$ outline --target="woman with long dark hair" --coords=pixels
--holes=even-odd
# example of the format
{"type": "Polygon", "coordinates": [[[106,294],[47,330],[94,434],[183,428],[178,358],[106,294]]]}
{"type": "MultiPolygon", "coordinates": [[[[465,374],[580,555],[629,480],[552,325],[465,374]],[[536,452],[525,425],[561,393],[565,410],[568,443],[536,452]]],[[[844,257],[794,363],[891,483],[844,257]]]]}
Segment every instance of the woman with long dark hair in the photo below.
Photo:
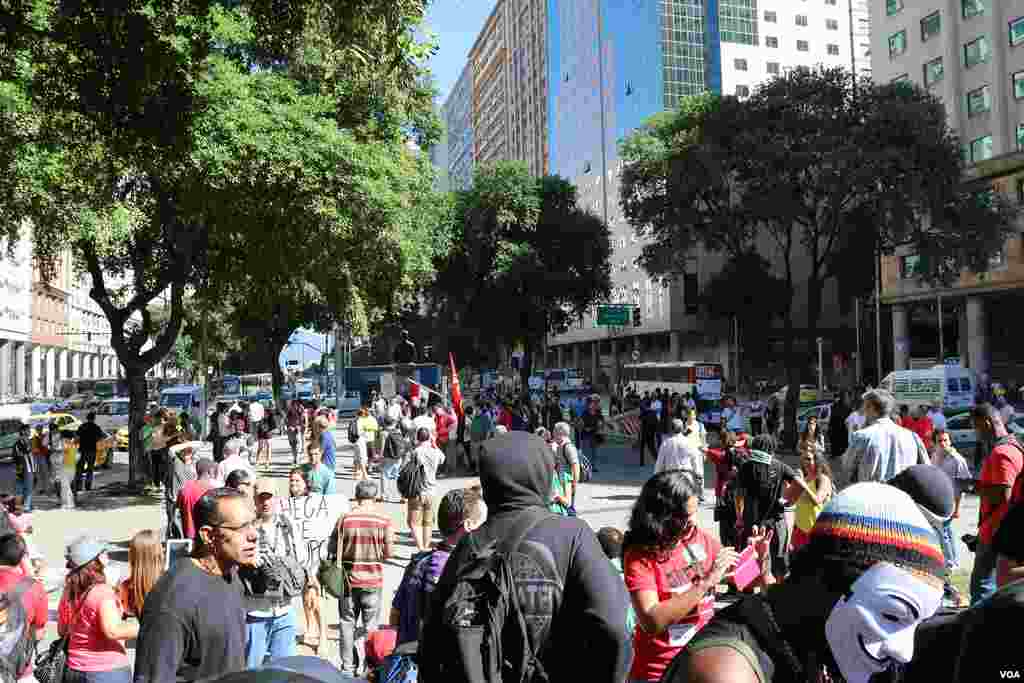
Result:
{"type": "Polygon", "coordinates": [[[67,662],[64,683],[128,683],[131,679],[131,669],[124,642],[138,637],[139,623],[127,623],[123,617],[123,608],[114,590],[107,582],[105,569],[109,562],[105,544],[88,537],[81,537],[71,543],[66,552],[68,573],[58,611],[58,630],[61,636],[68,635],[67,662]]]}
{"type": "Polygon", "coordinates": [[[629,678],[636,681],[658,681],[675,656],[713,615],[715,587],[736,562],[737,554],[732,548],[723,548],[719,541],[698,526],[698,488],[691,474],[682,470],[670,470],[657,474],[646,482],[633,508],[623,545],[623,562],[626,586],[630,594],[638,625],[634,635],[634,659],[629,678]]]}
{"type": "Polygon", "coordinates": [[[801,449],[800,461],[803,485],[795,482],[788,485],[785,494],[787,503],[796,503],[793,528],[790,543],[790,550],[795,551],[810,541],[810,532],[820,512],[833,494],[832,471],[823,451],[815,448],[801,449]]]}

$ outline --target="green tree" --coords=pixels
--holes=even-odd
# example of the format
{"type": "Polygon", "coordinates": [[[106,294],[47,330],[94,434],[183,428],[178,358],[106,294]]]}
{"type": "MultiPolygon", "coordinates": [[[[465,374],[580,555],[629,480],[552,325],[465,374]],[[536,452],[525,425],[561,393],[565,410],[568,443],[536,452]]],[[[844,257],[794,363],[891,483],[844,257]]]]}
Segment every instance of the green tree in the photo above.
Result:
{"type": "MultiPolygon", "coordinates": [[[[859,82],[842,69],[796,69],[763,85],[748,99],[704,97],[683,107],[678,115],[655,122],[622,147],[628,163],[621,194],[624,213],[641,236],[652,239],[641,260],[651,274],[679,273],[688,252],[697,246],[738,255],[759,239],[770,242],[790,302],[797,283],[806,287],[808,322],[805,332],[808,349],[817,335],[825,281],[838,275],[855,247],[870,244],[883,254],[905,245],[929,256],[933,278],[947,278],[962,268],[981,269],[1007,236],[1016,212],[999,198],[984,204],[962,189],[960,151],[940,101],[920,88],[859,82]]],[[[789,305],[783,314],[789,386],[799,387],[801,364],[794,357],[796,334],[789,305]]],[[[794,433],[798,391],[790,391],[786,411],[788,431],[794,433]]],[[[870,261],[860,267],[874,269],[870,261]]]]}
{"type": "MultiPolygon", "coordinates": [[[[0,233],[11,238],[31,221],[37,261],[46,275],[66,245],[92,280],[91,297],[100,305],[112,327],[111,343],[125,369],[132,393],[132,478],[143,468],[140,430],[145,402],[145,372],[169,353],[181,328],[186,286],[203,287],[210,274],[211,243],[223,244],[220,230],[236,230],[235,222],[260,212],[242,202],[266,202],[252,190],[257,181],[268,197],[291,192],[296,187],[287,167],[275,167],[254,178],[247,174],[261,162],[237,154],[257,154],[282,141],[257,99],[263,94],[297,100],[288,113],[307,120],[276,122],[289,133],[342,128],[364,144],[398,145],[411,134],[428,141],[435,128],[422,62],[431,48],[414,39],[424,0],[301,1],[284,4],[264,1],[94,0],[73,3],[54,0],[0,4],[0,85],[3,197],[0,201],[0,233]],[[157,324],[150,305],[167,292],[171,309],[164,325],[157,324]],[[284,72],[299,84],[290,90],[269,75],[284,72]],[[255,83],[241,100],[232,99],[251,81],[255,83]]],[[[308,212],[321,211],[321,197],[309,197],[308,212]]],[[[289,243],[292,232],[279,232],[277,249],[289,243]]]]}
{"type": "Polygon", "coordinates": [[[577,205],[576,187],[560,177],[531,178],[524,164],[507,162],[481,169],[475,174],[473,189],[456,194],[452,250],[439,266],[437,289],[458,312],[461,325],[475,330],[477,340],[487,336],[523,344],[522,387],[527,387],[534,356],[548,333],[563,328],[610,295],[610,235],[602,220],[577,205]]]}

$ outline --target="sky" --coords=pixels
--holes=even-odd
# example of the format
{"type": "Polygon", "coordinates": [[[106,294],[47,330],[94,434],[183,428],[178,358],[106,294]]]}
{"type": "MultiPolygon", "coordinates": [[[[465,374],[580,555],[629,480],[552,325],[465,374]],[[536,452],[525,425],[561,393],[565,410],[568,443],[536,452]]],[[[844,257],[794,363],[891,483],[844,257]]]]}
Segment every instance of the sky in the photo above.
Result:
{"type": "Polygon", "coordinates": [[[438,105],[442,105],[459,77],[465,64],[467,56],[480,30],[496,4],[498,0],[432,0],[427,10],[426,19],[427,28],[437,36],[439,48],[431,62],[431,66],[439,93],[438,105]]]}
{"type": "MultiPolygon", "coordinates": [[[[291,339],[293,343],[284,349],[280,355],[279,360],[282,367],[287,367],[286,361],[295,360],[305,367],[320,360],[320,354],[318,350],[324,348],[325,340],[325,335],[317,333],[311,330],[301,329],[292,334],[291,339]]],[[[327,335],[327,348],[329,352],[333,349],[333,335],[327,335]]]]}

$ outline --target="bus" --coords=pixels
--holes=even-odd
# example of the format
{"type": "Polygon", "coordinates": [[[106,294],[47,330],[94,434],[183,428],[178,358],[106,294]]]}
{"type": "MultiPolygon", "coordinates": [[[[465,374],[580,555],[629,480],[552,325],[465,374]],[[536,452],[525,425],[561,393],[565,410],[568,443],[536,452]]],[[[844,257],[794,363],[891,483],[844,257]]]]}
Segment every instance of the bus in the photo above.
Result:
{"type": "Polygon", "coordinates": [[[259,396],[262,401],[268,395],[272,396],[273,384],[273,378],[271,373],[258,373],[254,374],[228,374],[212,379],[209,384],[210,396],[215,397],[219,400],[242,400],[248,397],[259,396]]]}
{"type": "Polygon", "coordinates": [[[679,362],[659,362],[628,364],[623,366],[623,381],[632,386],[641,394],[659,389],[667,390],[671,393],[691,394],[696,390],[698,400],[719,400],[722,396],[722,380],[723,372],[721,362],[681,361],[679,362]]]}
{"type": "Polygon", "coordinates": [[[247,374],[239,376],[242,397],[248,396],[272,394],[273,388],[273,377],[272,373],[259,373],[255,374],[247,374]]]}

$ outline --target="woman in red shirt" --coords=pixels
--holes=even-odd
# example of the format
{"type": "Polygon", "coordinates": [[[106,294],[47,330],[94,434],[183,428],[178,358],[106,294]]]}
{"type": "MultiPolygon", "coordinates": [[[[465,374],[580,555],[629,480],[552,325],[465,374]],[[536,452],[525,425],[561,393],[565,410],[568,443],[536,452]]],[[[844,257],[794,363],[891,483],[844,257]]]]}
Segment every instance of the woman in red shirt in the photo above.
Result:
{"type": "Polygon", "coordinates": [[[697,526],[698,500],[699,491],[691,475],[683,470],[670,470],[658,474],[648,480],[634,506],[623,546],[623,562],[625,581],[637,618],[637,625],[633,640],[634,657],[629,679],[637,681],[658,681],[674,657],[713,616],[715,588],[739,557],[733,548],[722,548],[718,540],[697,526]]]}
{"type": "Polygon", "coordinates": [[[109,562],[104,544],[88,537],[81,537],[72,542],[66,551],[68,573],[58,611],[58,630],[61,636],[68,635],[67,666],[63,679],[65,683],[130,683],[131,669],[124,642],[138,637],[139,623],[129,623],[123,620],[124,610],[114,589],[107,582],[105,569],[109,562]]]}
{"type": "Polygon", "coordinates": [[[928,416],[926,410],[922,405],[914,409],[912,416],[909,420],[909,424],[905,426],[913,431],[921,438],[926,450],[930,453],[933,448],[934,425],[928,416]]]}

